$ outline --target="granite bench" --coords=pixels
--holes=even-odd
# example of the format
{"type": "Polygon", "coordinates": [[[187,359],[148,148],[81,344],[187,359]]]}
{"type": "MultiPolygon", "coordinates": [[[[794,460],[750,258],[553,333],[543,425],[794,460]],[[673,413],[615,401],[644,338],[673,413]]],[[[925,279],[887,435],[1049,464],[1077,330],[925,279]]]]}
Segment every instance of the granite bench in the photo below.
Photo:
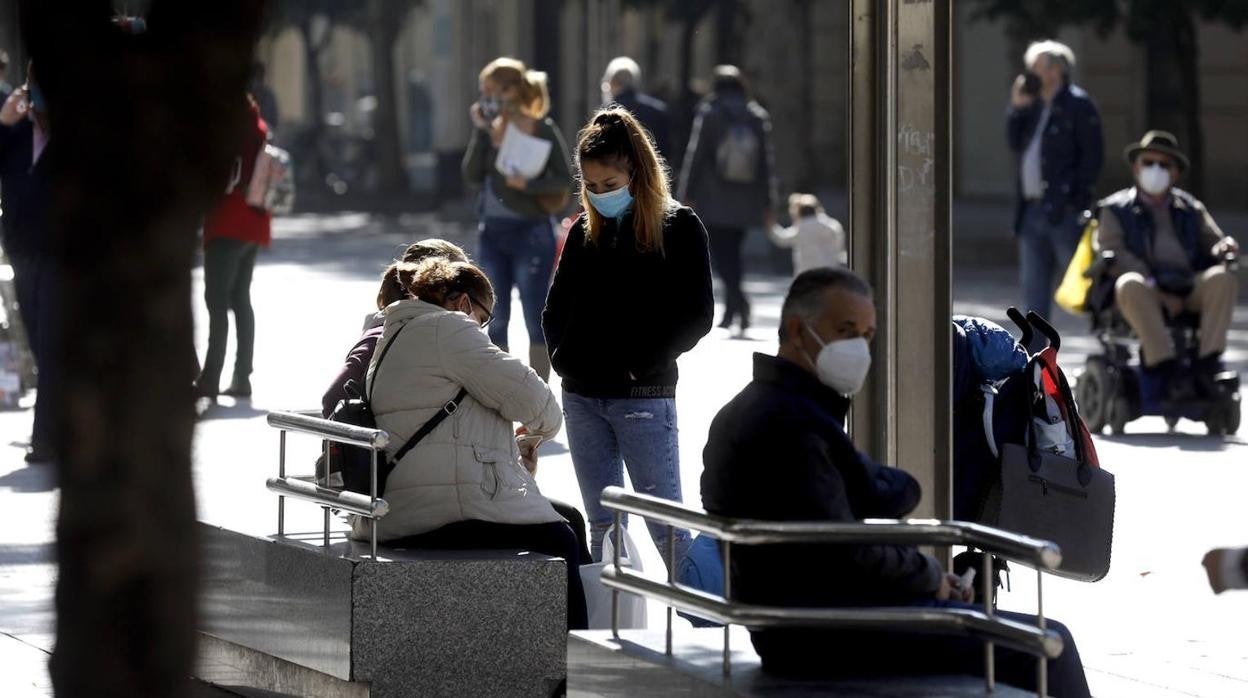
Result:
{"type": "Polygon", "coordinates": [[[731,626],[732,670],[728,676],[723,673],[722,653],[723,629],[682,630],[674,639],[672,656],[666,655],[664,630],[621,630],[618,641],[609,630],[572,631],[568,645],[568,695],[620,698],[642,695],[678,695],[690,698],[725,698],[731,696],[852,696],[859,698],[959,698],[990,695],[994,698],[1036,696],[998,682],[993,693],[987,693],[983,678],[968,676],[925,676],[865,678],[816,681],[778,678],[762,673],[760,660],[752,648],[746,628],[731,626]]]}
{"type": "Polygon", "coordinates": [[[374,560],[366,543],[339,540],[324,548],[319,534],[306,541],[296,536],[253,536],[201,523],[204,557],[201,593],[200,659],[196,677],[222,686],[239,686],[304,696],[394,696],[429,695],[550,696],[565,680],[567,651],[565,562],[561,559],[513,551],[415,551],[380,547],[374,560]]]}

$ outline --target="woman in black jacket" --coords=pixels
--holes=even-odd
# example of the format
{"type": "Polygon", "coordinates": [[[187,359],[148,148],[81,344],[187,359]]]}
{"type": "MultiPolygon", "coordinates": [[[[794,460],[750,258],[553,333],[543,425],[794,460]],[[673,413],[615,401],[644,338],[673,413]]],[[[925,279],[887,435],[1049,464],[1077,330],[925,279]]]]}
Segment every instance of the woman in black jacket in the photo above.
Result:
{"type": "MultiPolygon", "coordinates": [[[[706,231],[693,211],[670,198],[667,169],[648,134],[630,112],[617,108],[599,111],[579,135],[577,156],[584,213],[572,226],[545,306],[543,327],[554,370],[561,376],[569,446],[590,522],[592,555],[600,559],[603,536],[612,518],[599,500],[603,487],[622,484],[625,465],[638,491],[680,502],[681,492],[675,399],[677,357],[693,348],[712,326],[713,301],[706,231]]],[[[649,526],[659,551],[666,555],[668,540],[666,525],[649,526]]],[[[682,557],[690,539],[688,530],[675,530],[676,558],[682,557]]]]}

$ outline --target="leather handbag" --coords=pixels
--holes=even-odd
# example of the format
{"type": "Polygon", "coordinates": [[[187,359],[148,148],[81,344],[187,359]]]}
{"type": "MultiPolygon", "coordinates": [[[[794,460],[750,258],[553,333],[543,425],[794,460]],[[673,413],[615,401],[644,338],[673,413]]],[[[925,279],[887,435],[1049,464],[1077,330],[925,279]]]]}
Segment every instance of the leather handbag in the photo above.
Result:
{"type": "Polygon", "coordinates": [[[1030,389],[1013,391],[1026,402],[1022,414],[1028,415],[1022,443],[1003,443],[1000,448],[1000,472],[989,490],[980,519],[983,523],[1059,544],[1062,554],[1061,566],[1052,573],[1081,581],[1096,582],[1107,575],[1111,562],[1116,491],[1113,474],[1100,467],[1092,442],[1081,420],[1066,378],[1056,363],[1056,351],[1051,347],[1035,355],[1022,378],[1030,389]],[[1063,438],[1053,438],[1056,431],[1064,432],[1063,438]]]}
{"type": "Polygon", "coordinates": [[[1005,444],[1002,449],[1000,477],[989,492],[982,521],[996,527],[1057,543],[1062,552],[1062,563],[1054,574],[1082,581],[1098,581],[1108,574],[1111,559],[1115,500],[1115,486],[1113,473],[1061,455],[1043,452],[1018,444],[1005,444]]]}

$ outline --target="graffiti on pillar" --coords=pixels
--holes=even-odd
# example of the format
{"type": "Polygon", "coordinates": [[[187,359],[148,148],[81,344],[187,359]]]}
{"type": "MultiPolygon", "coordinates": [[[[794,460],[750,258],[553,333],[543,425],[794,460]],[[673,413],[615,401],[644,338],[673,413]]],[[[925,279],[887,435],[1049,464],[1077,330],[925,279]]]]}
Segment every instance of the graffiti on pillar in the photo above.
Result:
{"type": "Polygon", "coordinates": [[[935,179],[934,174],[935,132],[919,130],[912,124],[904,122],[899,125],[898,134],[898,161],[897,186],[899,193],[918,193],[924,195],[932,195],[935,191],[935,179]]]}
{"type": "Polygon", "coordinates": [[[906,71],[927,70],[931,68],[930,62],[926,58],[923,53],[923,44],[914,44],[912,50],[906,54],[901,63],[901,67],[906,71]]]}

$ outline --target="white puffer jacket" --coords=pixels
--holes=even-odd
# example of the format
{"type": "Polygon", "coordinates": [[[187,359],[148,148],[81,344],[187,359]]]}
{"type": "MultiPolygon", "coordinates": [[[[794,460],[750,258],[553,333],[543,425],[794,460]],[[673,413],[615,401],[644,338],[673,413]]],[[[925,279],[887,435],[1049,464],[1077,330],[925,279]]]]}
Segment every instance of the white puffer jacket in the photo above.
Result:
{"type": "MultiPolygon", "coordinates": [[[[368,386],[376,383],[370,400],[379,427],[392,436],[387,455],[392,455],[463,387],[469,391],[457,410],[408,452],[389,475],[384,496],[390,506],[389,514],[378,522],[379,540],[390,540],[431,531],[452,522],[470,520],[523,524],[562,521],[521,463],[514,435],[514,421],[525,425],[531,433],[550,439],[559,432],[562,421],[561,409],[549,387],[521,361],[497,349],[471,317],[418,300],[404,300],[387,307],[385,328],[368,371],[368,386]],[[378,362],[392,339],[395,343],[378,370],[378,362]]],[[[368,537],[368,521],[357,518],[352,531],[356,538],[368,537]]]]}

